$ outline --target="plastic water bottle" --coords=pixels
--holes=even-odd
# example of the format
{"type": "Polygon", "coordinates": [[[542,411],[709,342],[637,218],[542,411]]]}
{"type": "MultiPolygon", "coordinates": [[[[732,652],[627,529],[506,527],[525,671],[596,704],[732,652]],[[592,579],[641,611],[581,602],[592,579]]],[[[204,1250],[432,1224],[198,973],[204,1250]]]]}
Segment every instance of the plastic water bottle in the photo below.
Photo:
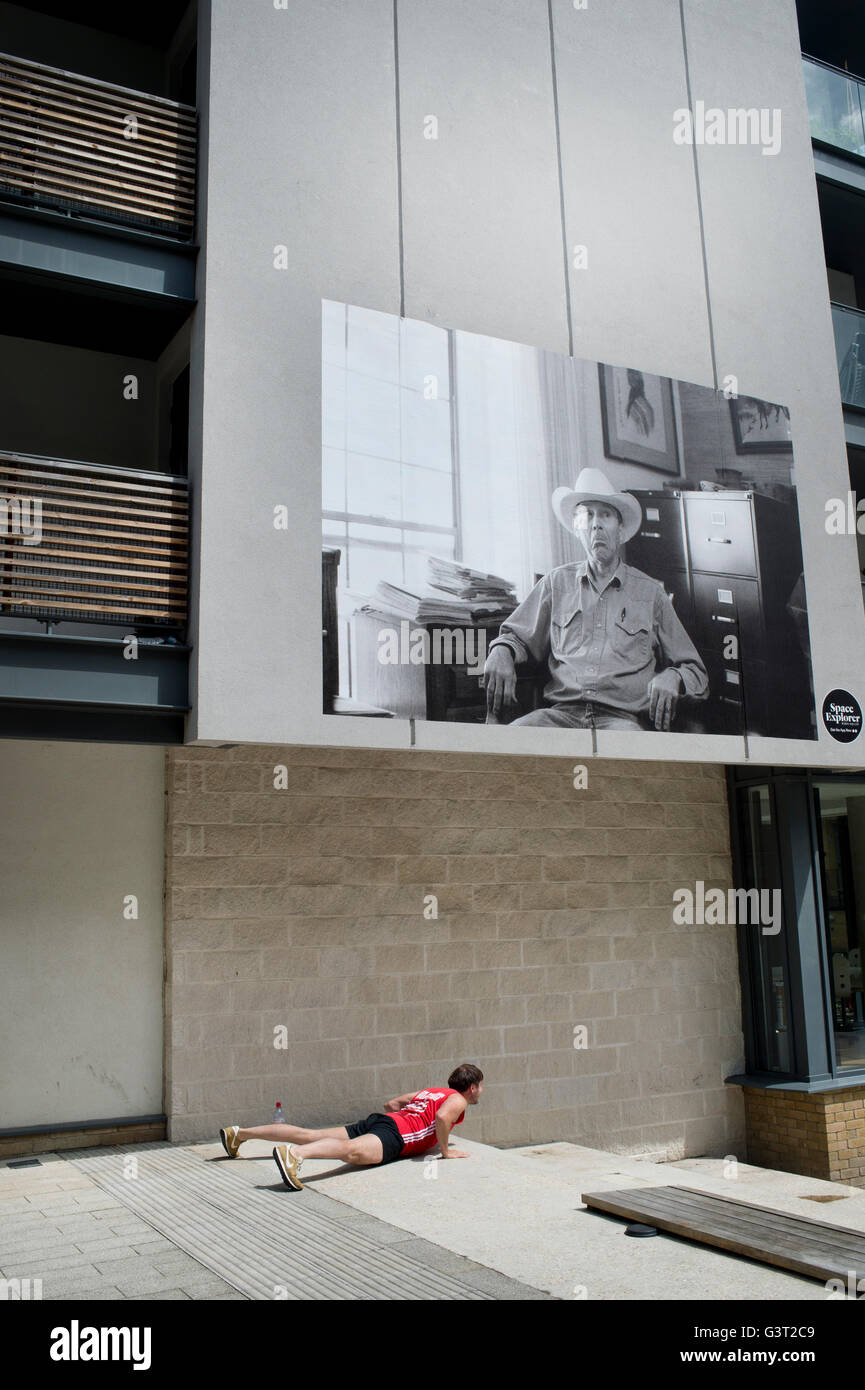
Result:
{"type": "Polygon", "coordinates": [[[284,1118],[281,1103],[277,1101],[273,1116],[273,1124],[283,1124],[287,1123],[284,1118]]]}

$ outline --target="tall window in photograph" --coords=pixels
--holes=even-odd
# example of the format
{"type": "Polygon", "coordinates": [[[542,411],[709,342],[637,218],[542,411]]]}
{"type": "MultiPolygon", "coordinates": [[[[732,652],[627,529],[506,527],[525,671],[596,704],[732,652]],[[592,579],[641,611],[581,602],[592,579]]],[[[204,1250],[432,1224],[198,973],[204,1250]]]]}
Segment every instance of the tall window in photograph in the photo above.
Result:
{"type": "Polygon", "coordinates": [[[339,694],[351,695],[351,616],[358,606],[370,603],[382,583],[419,594],[426,586],[427,552],[452,559],[458,552],[458,513],[449,332],[437,326],[326,300],[323,305],[322,481],[323,545],[339,551],[339,694]]]}

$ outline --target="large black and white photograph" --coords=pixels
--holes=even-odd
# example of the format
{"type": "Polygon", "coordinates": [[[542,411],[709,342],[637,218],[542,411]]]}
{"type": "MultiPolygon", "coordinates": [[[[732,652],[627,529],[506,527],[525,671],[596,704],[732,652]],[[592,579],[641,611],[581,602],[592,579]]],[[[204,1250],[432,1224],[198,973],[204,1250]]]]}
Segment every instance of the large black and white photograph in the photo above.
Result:
{"type": "Polygon", "coordinates": [[[539,727],[817,738],[790,413],[787,407],[625,367],[585,360],[333,301],[322,302],[322,603],[324,712],[333,714],[539,727]]]}

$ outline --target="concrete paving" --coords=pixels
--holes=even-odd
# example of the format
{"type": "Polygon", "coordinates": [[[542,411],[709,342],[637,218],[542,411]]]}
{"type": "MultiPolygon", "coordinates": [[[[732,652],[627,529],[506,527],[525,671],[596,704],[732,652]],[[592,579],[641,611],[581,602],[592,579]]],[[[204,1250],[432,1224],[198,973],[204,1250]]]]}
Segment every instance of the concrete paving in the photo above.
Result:
{"type": "Polygon", "coordinates": [[[587,1210],[580,1200],[583,1192],[673,1184],[729,1196],[865,1232],[865,1190],[714,1159],[690,1159],[663,1165],[563,1143],[504,1150],[461,1139],[468,1160],[416,1159],[360,1171],[320,1159],[303,1164],[304,1192],[285,1190],[273,1166],[270,1143],[247,1143],[236,1160],[227,1160],[220,1143],[179,1146],[156,1144],[42,1155],[39,1167],[17,1169],[0,1164],[0,1279],[41,1279],[43,1299],[149,1299],[342,1298],[672,1300],[826,1300],[823,1283],[672,1236],[637,1241],[625,1237],[623,1220],[587,1210]]]}
{"type": "MultiPolygon", "coordinates": [[[[588,1210],[579,1199],[583,1192],[633,1186],[680,1185],[729,1196],[838,1225],[865,1231],[865,1190],[717,1159],[694,1159],[665,1164],[627,1158],[566,1143],[501,1150],[460,1138],[460,1147],[473,1155],[468,1160],[405,1160],[379,1169],[353,1170],[323,1160],[305,1162],[302,1177],[309,1187],[372,1217],[385,1217],[392,1225],[560,1299],[629,1300],[826,1300],[823,1283],[663,1233],[644,1241],[624,1236],[625,1221],[588,1210]],[[815,1204],[813,1196],[830,1196],[839,1200],[815,1204]]],[[[271,1162],[268,1145],[250,1142],[231,1165],[245,1181],[254,1182],[259,1165],[271,1162]]],[[[196,1146],[197,1153],[216,1155],[215,1146],[196,1146]]]]}
{"type": "MultiPolygon", "coordinates": [[[[63,1152],[40,1155],[39,1167],[19,1168],[0,1165],[0,1279],[21,1281],[20,1296],[50,1300],[148,1300],[239,1299],[245,1296],[181,1249],[143,1218],[132,1213],[126,1203],[105,1192],[96,1182],[76,1169],[63,1152]]],[[[6,1299],[15,1297],[14,1288],[6,1288],[6,1299]]],[[[124,1152],[133,1156],[138,1146],[131,1146],[124,1152]]]]}

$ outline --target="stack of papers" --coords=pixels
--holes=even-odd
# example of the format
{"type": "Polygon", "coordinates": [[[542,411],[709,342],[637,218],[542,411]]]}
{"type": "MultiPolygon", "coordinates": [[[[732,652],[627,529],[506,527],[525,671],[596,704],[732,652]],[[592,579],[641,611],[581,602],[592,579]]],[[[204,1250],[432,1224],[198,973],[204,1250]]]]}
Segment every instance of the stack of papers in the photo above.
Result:
{"type": "Polygon", "coordinates": [[[510,604],[512,609],[516,604],[515,587],[508,581],[498,576],[474,570],[430,554],[428,558],[428,581],[433,588],[447,592],[465,600],[486,603],[510,604]]]}
{"type": "Polygon", "coordinates": [[[472,625],[482,622],[494,622],[508,616],[516,605],[516,598],[483,602],[475,598],[461,598],[433,592],[417,594],[383,581],[378,584],[369,602],[361,606],[361,611],[373,611],[408,619],[419,624],[431,623],[472,625]]]}

